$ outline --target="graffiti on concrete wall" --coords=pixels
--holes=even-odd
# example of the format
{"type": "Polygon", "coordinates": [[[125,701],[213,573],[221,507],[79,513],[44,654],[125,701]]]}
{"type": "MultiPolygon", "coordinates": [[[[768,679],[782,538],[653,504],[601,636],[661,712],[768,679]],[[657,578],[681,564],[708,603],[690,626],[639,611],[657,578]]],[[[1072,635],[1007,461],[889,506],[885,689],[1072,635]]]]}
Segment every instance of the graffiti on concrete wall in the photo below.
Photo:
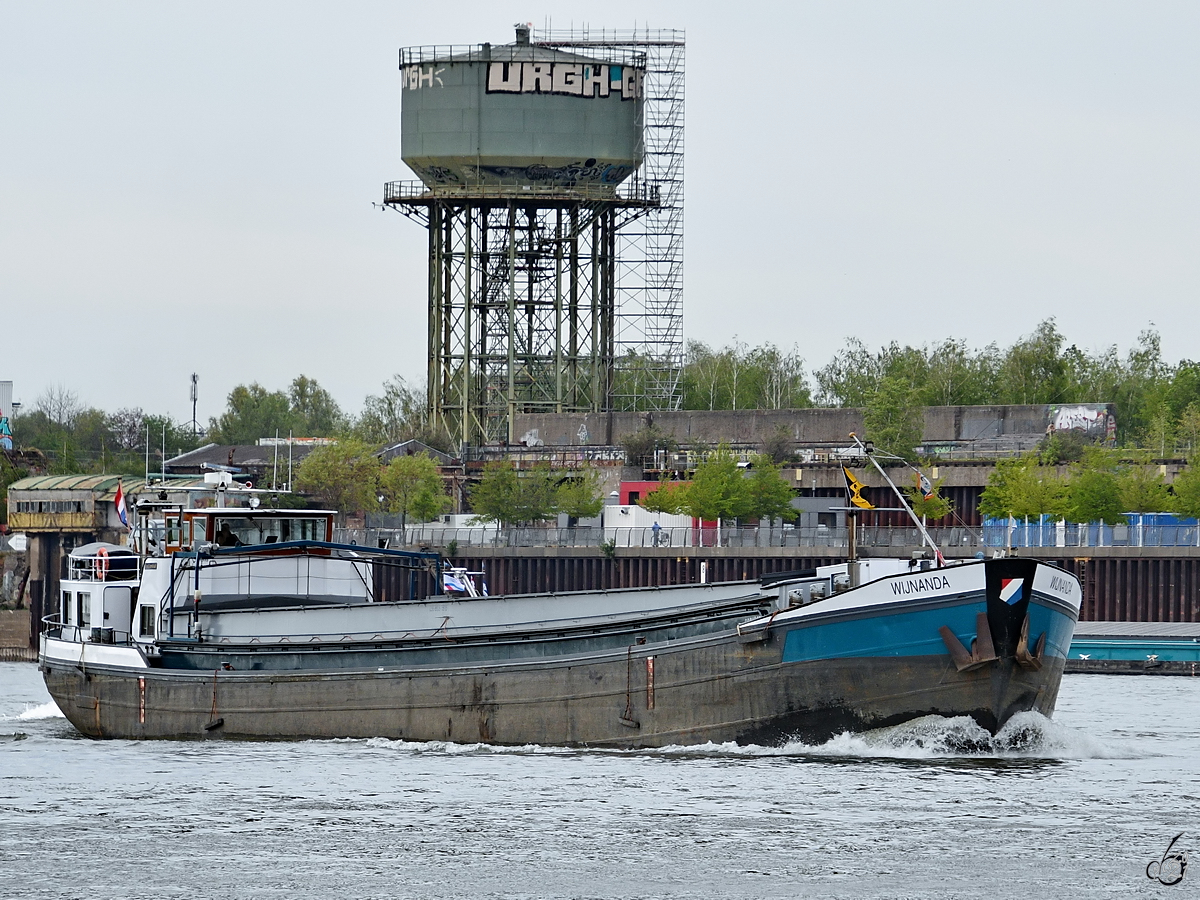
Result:
{"type": "Polygon", "coordinates": [[[1053,406],[1049,408],[1049,418],[1048,431],[1080,431],[1093,440],[1111,441],[1115,439],[1116,425],[1115,419],[1105,406],[1073,405],[1069,406],[1053,406]]]}

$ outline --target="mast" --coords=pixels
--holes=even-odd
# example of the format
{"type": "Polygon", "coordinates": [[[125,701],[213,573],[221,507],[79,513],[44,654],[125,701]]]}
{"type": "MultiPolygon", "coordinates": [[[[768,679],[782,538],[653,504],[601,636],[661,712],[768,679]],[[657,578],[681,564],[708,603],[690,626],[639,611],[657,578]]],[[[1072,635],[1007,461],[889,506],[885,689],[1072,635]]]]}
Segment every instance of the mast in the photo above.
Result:
{"type": "MultiPolygon", "coordinates": [[[[938,566],[945,565],[945,558],[920,519],[914,512],[901,492],[874,456],[874,445],[870,442],[865,443],[852,432],[850,436],[854,439],[856,446],[861,449],[866,457],[891,488],[899,500],[903,508],[918,529],[929,546],[933,549],[938,566]]],[[[853,534],[853,525],[851,524],[851,534],[853,534]]]]}

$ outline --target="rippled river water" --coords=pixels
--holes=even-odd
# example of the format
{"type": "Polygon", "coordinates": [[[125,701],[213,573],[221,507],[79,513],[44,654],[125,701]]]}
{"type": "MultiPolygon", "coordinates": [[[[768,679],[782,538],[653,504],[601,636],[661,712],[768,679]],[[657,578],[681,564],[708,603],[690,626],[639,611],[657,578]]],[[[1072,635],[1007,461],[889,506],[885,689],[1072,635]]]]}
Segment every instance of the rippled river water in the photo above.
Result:
{"type": "Polygon", "coordinates": [[[0,663],[0,895],[7,898],[837,898],[1200,897],[1200,864],[1173,888],[1147,879],[1146,867],[1179,831],[1186,832],[1174,849],[1200,847],[1200,678],[1138,676],[1067,676],[1054,721],[1028,717],[985,746],[970,722],[931,720],[817,746],[753,747],[716,746],[632,753],[357,740],[284,743],[90,741],[78,736],[51,704],[34,664],[0,663]]]}

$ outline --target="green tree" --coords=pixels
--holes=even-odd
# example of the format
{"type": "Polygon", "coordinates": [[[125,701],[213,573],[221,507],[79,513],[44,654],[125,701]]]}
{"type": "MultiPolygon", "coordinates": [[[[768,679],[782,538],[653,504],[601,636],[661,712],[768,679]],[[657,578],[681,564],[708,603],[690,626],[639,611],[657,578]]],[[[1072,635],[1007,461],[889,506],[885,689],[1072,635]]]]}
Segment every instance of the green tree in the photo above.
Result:
{"type": "Polygon", "coordinates": [[[1200,468],[1195,465],[1189,465],[1176,476],[1172,485],[1175,511],[1180,517],[1200,519],[1200,468]]]}
{"type": "Polygon", "coordinates": [[[919,482],[919,475],[914,475],[915,485],[904,489],[907,500],[915,515],[925,521],[934,521],[949,515],[952,509],[952,503],[940,494],[941,479],[931,483],[932,491],[928,499],[919,482]]]}
{"type": "Polygon", "coordinates": [[[296,470],[295,482],[299,490],[314,495],[341,514],[343,521],[349,514],[378,508],[377,492],[381,467],[379,460],[373,455],[371,447],[355,439],[346,439],[334,444],[318,447],[306,456],[296,470]]]}
{"type": "Polygon", "coordinates": [[[1200,403],[1192,402],[1185,407],[1180,414],[1178,424],[1178,435],[1181,445],[1191,454],[1200,448],[1200,403]]]}
{"type": "Polygon", "coordinates": [[[1140,444],[1151,451],[1157,458],[1165,458],[1168,454],[1168,450],[1173,451],[1176,437],[1176,422],[1167,403],[1159,401],[1146,411],[1146,425],[1140,437],[1140,444]]]}
{"type": "Polygon", "coordinates": [[[379,478],[379,486],[383,499],[383,507],[386,511],[401,514],[401,528],[406,527],[409,517],[421,523],[434,518],[450,507],[451,499],[445,493],[442,480],[434,460],[425,454],[399,455],[382,468],[379,478]]]}
{"type": "Polygon", "coordinates": [[[160,457],[165,452],[168,458],[196,449],[204,439],[193,433],[191,423],[179,423],[169,416],[146,414],[142,420],[142,433],[130,452],[139,457],[144,452],[148,440],[151,457],[160,457]]]}
{"type": "Polygon", "coordinates": [[[1095,448],[1085,448],[1081,460],[1073,466],[1069,492],[1070,504],[1068,516],[1072,521],[1084,523],[1099,522],[1110,525],[1126,523],[1122,505],[1119,485],[1115,470],[1102,450],[1095,448]]]}
{"type": "Polygon", "coordinates": [[[423,387],[408,384],[401,376],[397,375],[384,384],[381,394],[366,396],[362,413],[353,426],[353,433],[361,439],[378,444],[393,444],[408,440],[418,440],[429,446],[448,453],[455,453],[457,446],[456,439],[432,424],[426,393],[423,387]]]}
{"type": "Polygon", "coordinates": [[[1024,337],[1012,345],[1003,356],[998,374],[1000,391],[1003,398],[1000,402],[1018,404],[1041,404],[1061,402],[1065,399],[1068,382],[1067,366],[1062,353],[1064,339],[1058,330],[1054,318],[1049,318],[1038,324],[1033,333],[1024,337]]]}
{"type": "Polygon", "coordinates": [[[8,487],[13,483],[28,475],[28,470],[13,465],[5,453],[0,452],[0,522],[7,523],[7,515],[8,509],[7,505],[8,487]]]}
{"type": "Polygon", "coordinates": [[[516,495],[512,521],[519,524],[527,524],[543,521],[557,515],[558,478],[547,463],[539,463],[530,469],[520,472],[518,478],[518,490],[516,495]]]}
{"type": "Polygon", "coordinates": [[[82,474],[86,473],[86,467],[79,459],[74,441],[69,435],[63,434],[61,447],[57,447],[46,452],[55,453],[48,472],[53,475],[61,475],[82,474]]]}
{"type": "Polygon", "coordinates": [[[558,512],[566,514],[573,520],[598,516],[603,508],[603,498],[600,493],[600,477],[594,470],[586,470],[570,477],[564,477],[556,492],[555,503],[558,512]]]}
{"type": "Polygon", "coordinates": [[[1038,466],[1036,456],[1028,455],[1020,458],[999,460],[982,495],[979,508],[984,515],[994,517],[1036,517],[1044,515],[1062,518],[1069,512],[1070,506],[1067,483],[1052,467],[1038,466]]]}
{"type": "Polygon", "coordinates": [[[769,343],[748,352],[749,365],[756,371],[753,380],[758,392],[754,406],[761,409],[795,409],[812,407],[812,400],[805,373],[804,362],[795,345],[789,352],[782,352],[774,345],[769,343]]]}
{"type": "Polygon", "coordinates": [[[514,515],[519,491],[519,480],[515,467],[508,461],[494,461],[486,464],[479,483],[473,486],[469,492],[471,506],[477,521],[484,522],[494,522],[500,525],[507,525],[515,521],[514,515]]]}
{"type": "Polygon", "coordinates": [[[656,452],[675,452],[678,448],[678,443],[672,434],[664,432],[651,422],[638,430],[624,435],[618,440],[625,453],[627,464],[633,466],[652,467],[656,452]]]}
{"type": "Polygon", "coordinates": [[[1173,502],[1162,475],[1154,468],[1143,466],[1129,466],[1118,476],[1119,494],[1123,511],[1133,513],[1172,512],[1173,502]]]}
{"type": "Polygon", "coordinates": [[[1039,466],[1035,463],[1031,463],[1022,470],[1022,476],[1017,483],[1017,489],[1014,499],[1013,515],[1017,517],[1030,517],[1050,516],[1056,519],[1065,518],[1070,507],[1067,481],[1059,476],[1053,468],[1039,466]]]}
{"type": "Polygon", "coordinates": [[[751,514],[753,499],[750,492],[749,483],[738,464],[738,459],[727,446],[721,446],[708,454],[697,467],[694,477],[682,494],[680,511],[704,521],[723,519],[745,518],[751,514]]]}
{"type": "Polygon", "coordinates": [[[1044,465],[1055,465],[1078,461],[1083,457],[1085,448],[1088,444],[1088,437],[1081,432],[1076,430],[1055,430],[1040,441],[1037,448],[1040,463],[1044,465]]]}
{"type": "Polygon", "coordinates": [[[293,419],[288,395],[280,391],[269,391],[256,382],[249,385],[238,385],[228,394],[226,411],[218,418],[210,420],[209,429],[210,439],[219,443],[235,445],[254,445],[260,438],[273,437],[277,434],[286,435],[292,430],[293,419]]]}
{"type": "Polygon", "coordinates": [[[923,409],[918,401],[916,390],[900,377],[889,375],[883,379],[871,398],[864,412],[864,425],[866,433],[878,449],[913,463],[917,459],[916,447],[921,443],[923,435],[923,409]]]}
{"type": "Polygon", "coordinates": [[[926,351],[925,372],[920,394],[922,404],[933,406],[972,405],[987,403],[990,398],[990,386],[994,383],[998,352],[993,344],[980,351],[971,351],[962,340],[947,339],[926,351]]]}
{"type": "Polygon", "coordinates": [[[288,390],[288,397],[291,429],[300,436],[311,437],[326,437],[338,434],[345,428],[346,420],[334,398],[313,379],[300,374],[292,382],[288,390]]]}
{"type": "Polygon", "coordinates": [[[1173,416],[1178,418],[1189,405],[1200,405],[1200,362],[1185,359],[1180,361],[1170,374],[1169,382],[1163,393],[1164,400],[1170,409],[1173,416]]]}
{"type": "Polygon", "coordinates": [[[641,506],[651,512],[674,514],[681,513],[686,503],[686,496],[688,485],[684,483],[673,483],[663,479],[656,488],[645,495],[638,501],[641,506]]]}
{"type": "Polygon", "coordinates": [[[749,507],[747,516],[761,520],[773,520],[779,517],[789,522],[796,518],[798,512],[790,505],[795,496],[791,486],[770,458],[760,454],[754,458],[749,473],[745,478],[749,494],[749,507]]]}
{"type": "Polygon", "coordinates": [[[511,463],[498,461],[487,464],[479,484],[470,491],[471,507],[480,521],[493,521],[505,526],[531,523],[548,519],[556,513],[557,478],[547,465],[539,465],[530,470],[518,473],[511,463]]]}
{"type": "Polygon", "coordinates": [[[760,449],[761,454],[771,461],[777,467],[796,459],[795,445],[792,434],[786,427],[781,425],[773,432],[765,438],[760,449]]]}

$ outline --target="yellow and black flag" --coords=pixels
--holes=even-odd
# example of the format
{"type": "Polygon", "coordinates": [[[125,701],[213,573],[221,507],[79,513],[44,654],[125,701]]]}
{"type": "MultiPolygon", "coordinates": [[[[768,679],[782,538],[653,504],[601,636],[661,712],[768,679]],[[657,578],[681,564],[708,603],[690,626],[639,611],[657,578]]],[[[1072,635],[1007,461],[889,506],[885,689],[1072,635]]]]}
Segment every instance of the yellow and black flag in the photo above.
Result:
{"type": "Polygon", "coordinates": [[[865,489],[865,485],[855,477],[847,467],[842,466],[842,470],[845,478],[849,502],[852,506],[866,510],[872,510],[876,508],[867,500],[861,496],[861,492],[865,489]]]}

